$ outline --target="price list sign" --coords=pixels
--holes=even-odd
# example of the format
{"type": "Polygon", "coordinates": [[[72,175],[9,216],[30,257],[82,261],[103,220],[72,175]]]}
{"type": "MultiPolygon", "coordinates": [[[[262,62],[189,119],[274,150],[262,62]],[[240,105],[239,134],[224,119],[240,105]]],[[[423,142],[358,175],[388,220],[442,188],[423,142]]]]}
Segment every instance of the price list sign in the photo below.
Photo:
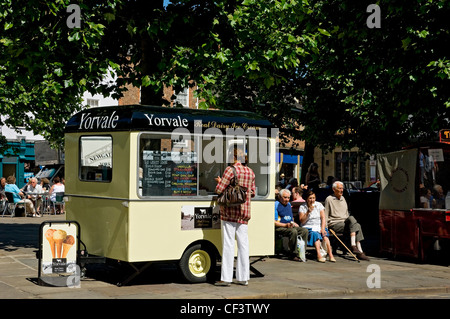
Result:
{"type": "Polygon", "coordinates": [[[195,196],[197,193],[197,169],[194,152],[183,153],[162,151],[143,151],[143,175],[142,184],[143,190],[142,194],[145,196],[195,196]]]}

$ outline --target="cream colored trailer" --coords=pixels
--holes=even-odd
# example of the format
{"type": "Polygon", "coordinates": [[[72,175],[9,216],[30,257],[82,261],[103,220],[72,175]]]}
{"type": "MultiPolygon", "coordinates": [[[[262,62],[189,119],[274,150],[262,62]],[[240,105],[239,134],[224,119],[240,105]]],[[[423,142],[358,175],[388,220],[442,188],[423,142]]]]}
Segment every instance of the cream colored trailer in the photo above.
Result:
{"type": "Polygon", "coordinates": [[[134,105],[87,109],[73,116],[66,125],[65,142],[66,219],[78,221],[81,229],[81,239],[90,254],[131,263],[162,261],[177,261],[184,276],[189,282],[203,282],[212,271],[221,252],[221,240],[219,208],[216,204],[214,190],[215,184],[214,177],[221,174],[227,165],[225,157],[233,145],[244,147],[248,157],[248,166],[255,170],[257,193],[251,204],[252,217],[249,223],[250,256],[265,256],[274,254],[274,208],[276,133],[270,122],[252,113],[237,111],[211,111],[134,105]]]}

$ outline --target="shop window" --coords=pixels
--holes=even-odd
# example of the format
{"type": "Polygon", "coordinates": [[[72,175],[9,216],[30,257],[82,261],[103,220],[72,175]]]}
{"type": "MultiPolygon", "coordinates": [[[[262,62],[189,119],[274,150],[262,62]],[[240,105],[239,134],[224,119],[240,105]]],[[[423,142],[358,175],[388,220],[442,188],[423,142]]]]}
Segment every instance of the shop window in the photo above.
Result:
{"type": "Polygon", "coordinates": [[[113,163],[112,158],[112,137],[108,136],[84,136],[80,138],[80,165],[79,174],[80,180],[87,181],[110,182],[112,178],[112,167],[113,163]]]}
{"type": "Polygon", "coordinates": [[[360,181],[364,183],[366,176],[365,170],[366,170],[365,160],[363,157],[359,156],[357,152],[335,152],[335,175],[336,179],[343,181],[360,181]]]}

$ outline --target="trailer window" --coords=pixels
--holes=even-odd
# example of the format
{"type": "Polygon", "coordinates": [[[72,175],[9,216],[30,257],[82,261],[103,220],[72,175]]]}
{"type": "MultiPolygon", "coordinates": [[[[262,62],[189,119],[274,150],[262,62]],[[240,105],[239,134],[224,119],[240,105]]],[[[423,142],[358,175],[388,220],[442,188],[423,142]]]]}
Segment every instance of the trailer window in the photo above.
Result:
{"type": "Polygon", "coordinates": [[[112,136],[82,136],[80,139],[80,165],[79,174],[80,180],[89,181],[110,182],[112,178],[112,136]]]}
{"type": "Polygon", "coordinates": [[[141,133],[139,140],[139,195],[144,197],[151,196],[211,196],[215,194],[216,183],[215,178],[222,175],[229,162],[227,154],[237,145],[244,148],[248,161],[247,165],[252,168],[255,173],[256,195],[265,197],[269,192],[269,172],[268,165],[269,143],[267,139],[249,139],[248,137],[229,139],[222,136],[195,136],[189,133],[179,138],[170,134],[161,134],[141,133]]]}
{"type": "Polygon", "coordinates": [[[171,135],[163,134],[142,134],[139,143],[139,183],[141,196],[197,196],[197,154],[194,143],[193,138],[178,140],[171,139],[171,135]]]}

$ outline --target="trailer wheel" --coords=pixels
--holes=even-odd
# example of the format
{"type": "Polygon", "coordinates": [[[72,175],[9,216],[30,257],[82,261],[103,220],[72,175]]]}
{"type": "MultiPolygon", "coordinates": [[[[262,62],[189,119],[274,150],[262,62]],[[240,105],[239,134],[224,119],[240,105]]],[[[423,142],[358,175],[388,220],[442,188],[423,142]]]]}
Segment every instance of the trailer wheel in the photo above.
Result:
{"type": "Polygon", "coordinates": [[[186,249],[183,255],[179,262],[179,266],[182,273],[185,279],[189,282],[193,283],[197,283],[206,282],[208,276],[215,268],[215,255],[209,249],[205,249],[204,245],[196,244],[186,249]]]}

